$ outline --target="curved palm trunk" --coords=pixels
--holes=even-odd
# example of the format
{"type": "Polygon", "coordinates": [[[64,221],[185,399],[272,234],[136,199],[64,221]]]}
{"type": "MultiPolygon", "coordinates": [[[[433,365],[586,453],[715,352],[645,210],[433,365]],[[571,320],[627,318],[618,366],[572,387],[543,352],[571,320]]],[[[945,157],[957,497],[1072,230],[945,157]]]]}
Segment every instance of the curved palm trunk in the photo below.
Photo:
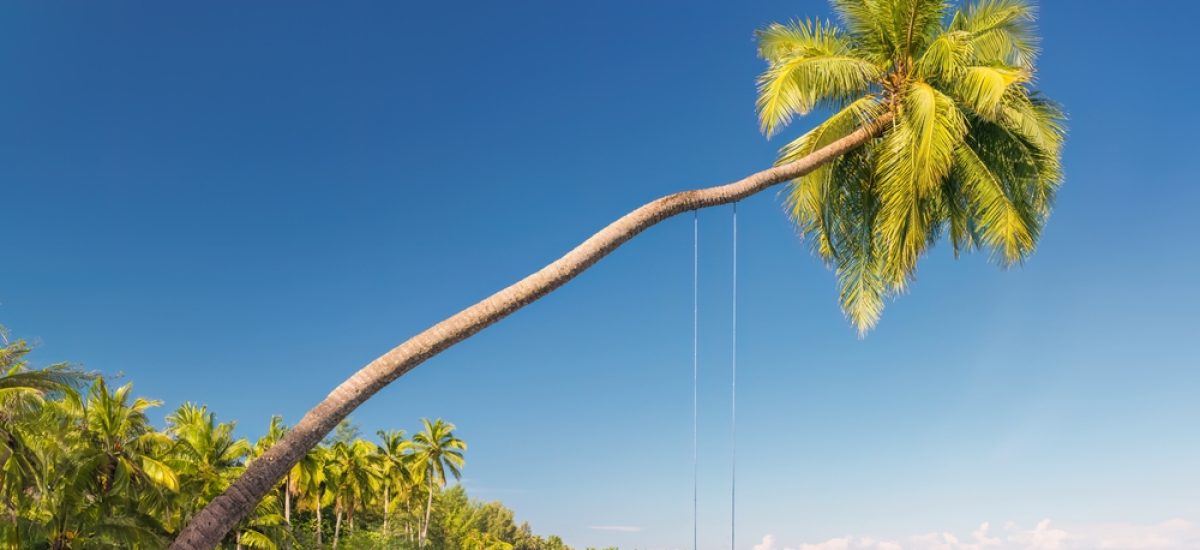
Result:
{"type": "Polygon", "coordinates": [[[174,550],[212,549],[234,525],[252,510],[256,504],[287,471],[359,405],[387,385],[421,363],[563,285],[636,235],[666,219],[685,212],[731,203],[753,195],[777,184],[806,174],[844,153],[861,145],[879,133],[892,117],[886,114],[872,123],[798,160],[761,171],[735,182],[719,186],[676,193],[654,200],[621,217],[557,260],[531,275],[423,331],[365,366],[337,387],[303,417],[299,423],[257,460],[221,495],[212,501],[184,528],[170,547],[174,550]]]}

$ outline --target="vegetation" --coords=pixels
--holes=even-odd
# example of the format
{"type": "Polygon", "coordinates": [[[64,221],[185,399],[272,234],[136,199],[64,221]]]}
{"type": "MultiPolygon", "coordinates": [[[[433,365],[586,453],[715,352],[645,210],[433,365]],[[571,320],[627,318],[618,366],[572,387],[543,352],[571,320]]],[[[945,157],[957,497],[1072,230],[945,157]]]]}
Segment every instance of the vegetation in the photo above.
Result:
{"type": "MultiPolygon", "coordinates": [[[[167,415],[164,429],[154,428],[146,414],[161,402],[135,397],[130,383],[114,388],[102,376],[86,375],[61,365],[35,370],[25,363],[30,347],[20,339],[0,349],[0,548],[61,549],[119,548],[152,549],[165,548],[184,525],[288,430],[279,417],[271,418],[264,436],[253,443],[236,435],[234,422],[220,422],[205,406],[186,403],[167,415]]],[[[483,503],[469,499],[462,485],[446,485],[461,474],[467,444],[455,435],[455,425],[440,420],[422,420],[422,430],[409,439],[403,431],[379,431],[377,442],[360,437],[355,426],[343,421],[333,437],[310,451],[219,545],[225,548],[272,549],[309,549],[426,548],[476,550],[568,550],[560,538],[535,536],[527,524],[517,525],[511,511],[498,502],[483,503]]]]}

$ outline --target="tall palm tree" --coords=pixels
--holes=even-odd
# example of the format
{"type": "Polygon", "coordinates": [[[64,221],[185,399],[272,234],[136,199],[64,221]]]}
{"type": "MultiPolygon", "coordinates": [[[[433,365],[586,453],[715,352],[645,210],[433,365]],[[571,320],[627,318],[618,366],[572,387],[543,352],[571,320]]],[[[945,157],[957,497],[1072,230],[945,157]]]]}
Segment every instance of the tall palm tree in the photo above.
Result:
{"type": "Polygon", "coordinates": [[[422,418],[423,430],[413,436],[414,460],[418,476],[425,482],[428,493],[425,513],[419,535],[419,546],[424,547],[427,537],[435,489],[444,487],[447,481],[447,472],[456,479],[460,478],[464,461],[463,452],[467,450],[466,443],[454,435],[455,425],[439,419],[432,421],[422,418]]]}
{"type": "Polygon", "coordinates": [[[252,448],[247,440],[234,437],[235,424],[231,422],[223,423],[216,422],[215,414],[208,411],[207,407],[185,402],[174,412],[167,416],[167,432],[175,438],[169,464],[180,477],[180,501],[179,512],[182,523],[187,523],[198,504],[208,501],[223,492],[241,470],[243,461],[252,448]]]}
{"type": "Polygon", "coordinates": [[[297,490],[298,500],[297,504],[302,510],[306,508],[311,509],[315,515],[314,532],[315,542],[319,547],[322,543],[322,508],[328,504],[333,491],[328,491],[327,466],[329,453],[327,448],[318,446],[307,453],[297,464],[298,470],[293,482],[297,490]]]}
{"type": "Polygon", "coordinates": [[[71,392],[84,379],[83,375],[64,364],[58,364],[39,370],[29,369],[25,358],[33,349],[23,340],[9,341],[6,329],[0,325],[0,438],[0,501],[8,520],[0,524],[0,541],[15,546],[18,538],[17,500],[34,484],[39,470],[35,451],[29,443],[29,439],[39,437],[38,433],[26,433],[39,413],[45,397],[49,394],[71,392]]]}
{"type": "Polygon", "coordinates": [[[98,378],[92,384],[85,399],[69,391],[45,413],[53,423],[46,426],[59,436],[59,441],[44,448],[40,461],[43,466],[41,496],[47,511],[50,549],[69,548],[73,539],[137,546],[158,546],[165,530],[156,517],[167,508],[171,496],[180,489],[178,476],[166,461],[173,443],[167,435],[152,429],[146,414],[147,409],[159,405],[157,401],[130,397],[131,384],[110,391],[104,380],[98,378]]]}
{"type": "MultiPolygon", "coordinates": [[[[253,458],[260,457],[286,434],[288,427],[284,424],[281,416],[275,415],[271,417],[267,432],[255,443],[252,453],[253,458]]],[[[281,489],[283,500],[283,516],[285,524],[290,528],[291,524],[291,500],[294,493],[294,474],[298,473],[298,463],[288,471],[281,485],[281,489]]]]}
{"type": "Polygon", "coordinates": [[[377,454],[377,446],[368,441],[358,439],[350,442],[338,441],[330,449],[327,474],[334,493],[335,529],[333,543],[334,550],[338,547],[343,517],[353,530],[354,512],[362,507],[378,489],[380,480],[375,461],[377,454]]]}
{"type": "Polygon", "coordinates": [[[383,531],[386,536],[390,535],[389,520],[394,511],[394,497],[405,500],[412,484],[412,472],[410,465],[412,457],[413,443],[405,438],[405,432],[401,430],[381,430],[377,432],[382,444],[378,449],[379,455],[379,470],[383,495],[382,511],[383,521],[383,531]]]}
{"type": "Polygon", "coordinates": [[[1024,0],[984,0],[954,11],[945,0],[833,0],[841,26],[814,21],[769,26],[760,32],[760,53],[769,64],[760,81],[758,107],[764,131],[771,136],[794,117],[819,108],[834,110],[829,119],[784,148],[778,165],[725,185],[682,192],[657,199],[623,216],[553,263],[420,333],[366,365],[328,395],[226,493],[212,502],[175,542],[174,548],[211,548],[310,449],[362,402],[417,365],[565,284],[625,242],[663,220],[688,211],[734,202],[789,180],[792,214],[804,233],[813,236],[819,253],[834,267],[841,282],[841,304],[860,332],[877,323],[885,298],[903,289],[914,273],[918,259],[945,232],[958,252],[985,246],[1004,264],[1018,263],[1033,250],[1060,178],[1059,162],[1063,131],[1061,110],[1032,90],[1037,39],[1033,29],[1034,11],[1024,0]]]}

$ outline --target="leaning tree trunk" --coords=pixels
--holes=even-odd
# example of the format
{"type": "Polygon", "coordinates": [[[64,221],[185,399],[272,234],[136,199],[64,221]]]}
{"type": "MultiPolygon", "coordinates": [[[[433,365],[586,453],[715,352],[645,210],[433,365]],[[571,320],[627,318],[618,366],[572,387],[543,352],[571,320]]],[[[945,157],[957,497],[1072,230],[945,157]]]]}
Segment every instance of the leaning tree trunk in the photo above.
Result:
{"type": "Polygon", "coordinates": [[[735,202],[780,183],[806,174],[877,135],[891,119],[891,114],[883,114],[879,119],[798,160],[761,171],[729,184],[668,195],[646,204],[616,220],[559,259],[527,277],[423,331],[369,363],[337,387],[302,418],[300,422],[258,459],[252,462],[235,482],[191,520],[171,545],[172,550],[213,549],[224,535],[253,509],[257,503],[288,470],[358,406],[393,381],[423,362],[565,284],[620,246],[645,230],[666,219],[685,212],[735,202]]]}

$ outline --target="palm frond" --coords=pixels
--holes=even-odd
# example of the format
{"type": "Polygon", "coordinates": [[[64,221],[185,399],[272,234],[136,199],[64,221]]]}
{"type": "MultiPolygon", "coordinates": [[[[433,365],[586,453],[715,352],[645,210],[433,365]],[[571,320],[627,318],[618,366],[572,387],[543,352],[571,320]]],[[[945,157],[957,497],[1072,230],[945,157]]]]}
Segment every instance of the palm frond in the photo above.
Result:
{"type": "Polygon", "coordinates": [[[905,95],[899,115],[881,143],[877,165],[881,209],[876,231],[886,251],[884,268],[889,284],[901,290],[915,269],[917,261],[926,248],[936,221],[928,207],[953,165],[955,151],[962,142],[967,129],[965,119],[951,98],[924,82],[914,82],[905,95]]]}
{"type": "Polygon", "coordinates": [[[882,66],[890,61],[898,40],[894,32],[894,27],[886,23],[891,19],[891,8],[888,0],[831,0],[834,11],[855,42],[860,45],[866,58],[882,66]]]}
{"type": "Polygon", "coordinates": [[[973,50],[971,44],[972,36],[969,32],[948,30],[938,34],[931,42],[918,59],[916,63],[917,76],[928,81],[951,81],[959,75],[963,69],[971,63],[973,50]]]}
{"type": "Polygon", "coordinates": [[[1036,18],[1036,9],[1024,0],[981,0],[962,11],[954,18],[952,29],[969,32],[972,36],[971,44],[975,58],[983,64],[996,63],[1032,69],[1038,52],[1038,46],[1034,22],[1036,18]]]}
{"type": "Polygon", "coordinates": [[[852,45],[845,33],[830,23],[817,20],[797,20],[785,24],[773,23],[755,32],[759,45],[758,49],[760,57],[772,64],[797,56],[819,56],[842,55],[852,52],[852,45]]]}
{"type": "Polygon", "coordinates": [[[895,50],[893,56],[898,59],[918,57],[924,50],[927,44],[941,30],[941,21],[949,6],[945,0],[891,0],[884,3],[890,7],[890,21],[895,39],[895,50]]]}
{"type": "MultiPolygon", "coordinates": [[[[827,204],[834,181],[835,164],[823,166],[793,181],[789,187],[786,202],[787,210],[800,229],[802,234],[813,238],[815,252],[828,263],[837,255],[832,243],[827,204]]],[[[853,102],[807,133],[782,148],[778,162],[782,164],[802,158],[823,147],[851,133],[859,127],[872,121],[882,113],[884,107],[877,96],[867,96],[853,102]]]]}
{"type": "Polygon", "coordinates": [[[1003,264],[1011,265],[1021,261],[1033,249],[1037,234],[1036,225],[1031,218],[1030,212],[1015,199],[993,167],[988,165],[970,144],[964,144],[956,150],[954,170],[956,175],[963,183],[963,193],[969,202],[978,232],[983,244],[993,249],[1003,264]]]}
{"type": "Polygon", "coordinates": [[[835,262],[841,308],[862,336],[876,324],[881,316],[888,290],[882,274],[882,257],[877,237],[873,231],[879,209],[879,200],[875,190],[873,158],[874,147],[867,146],[846,154],[835,162],[831,176],[836,183],[833,187],[828,206],[830,238],[832,246],[837,252],[835,262]]]}
{"type": "MultiPolygon", "coordinates": [[[[955,80],[951,87],[951,92],[961,104],[980,116],[990,121],[994,121],[1001,117],[1003,109],[1014,94],[1014,88],[1028,82],[1031,77],[1029,72],[1022,69],[997,66],[971,66],[963,69],[955,80]]],[[[1015,94],[1023,95],[1023,91],[1015,91],[1015,94]]]]}
{"type": "Polygon", "coordinates": [[[238,541],[241,545],[251,548],[261,550],[275,550],[279,547],[270,537],[258,531],[252,530],[244,530],[239,532],[238,541]]]}
{"type": "Polygon", "coordinates": [[[821,103],[838,103],[855,99],[867,92],[882,73],[880,67],[859,55],[847,38],[834,27],[817,21],[803,21],[786,25],[775,24],[759,32],[760,53],[768,62],[768,69],[759,77],[757,105],[762,131],[769,137],[791,121],[793,116],[805,115],[821,103]]]}

